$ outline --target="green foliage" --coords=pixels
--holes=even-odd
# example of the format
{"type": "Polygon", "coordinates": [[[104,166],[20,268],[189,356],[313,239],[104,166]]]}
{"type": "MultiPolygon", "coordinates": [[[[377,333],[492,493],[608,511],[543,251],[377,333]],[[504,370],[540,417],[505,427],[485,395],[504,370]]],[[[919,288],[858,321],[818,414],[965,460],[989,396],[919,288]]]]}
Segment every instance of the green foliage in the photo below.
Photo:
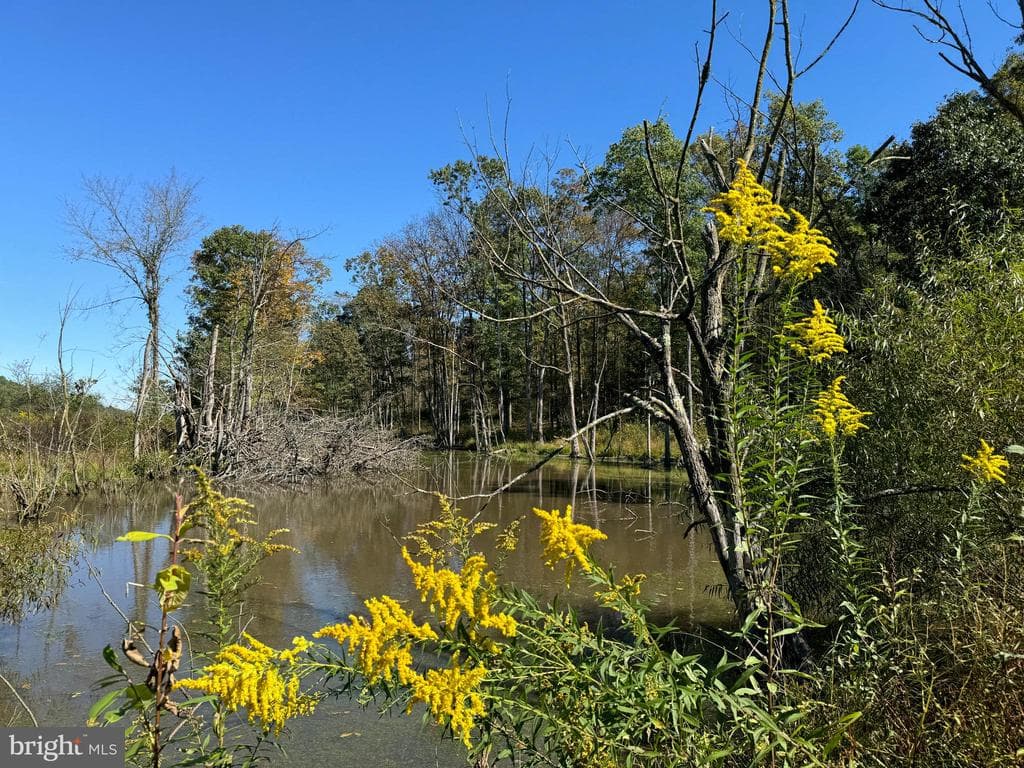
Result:
{"type": "Polygon", "coordinates": [[[67,585],[71,563],[78,552],[79,542],[66,521],[61,523],[39,522],[15,526],[0,525],[0,622],[18,622],[26,613],[53,607],[67,585]]]}
{"type": "MultiPolygon", "coordinates": [[[[765,678],[763,663],[748,652],[739,654],[697,646],[696,652],[684,652],[678,632],[652,623],[640,596],[643,576],[615,577],[591,558],[584,543],[597,532],[548,512],[554,524],[546,531],[545,549],[553,557],[568,557],[579,565],[606,614],[596,627],[584,622],[570,606],[542,605],[522,590],[497,586],[489,575],[480,580],[485,556],[471,550],[476,532],[474,523],[443,501],[441,517],[414,533],[412,541],[431,542],[416,558],[431,563],[426,571],[406,554],[424,601],[437,618],[436,630],[417,630],[414,637],[374,618],[372,626],[357,619],[315,633],[339,639],[369,636],[340,656],[328,648],[318,649],[296,668],[341,679],[346,690],[358,681],[366,704],[375,699],[385,708],[414,705],[431,673],[409,669],[411,658],[399,649],[415,646],[425,660],[440,656],[463,668],[486,672],[472,687],[448,690],[435,678],[443,706],[432,713],[470,744],[470,757],[513,759],[516,765],[627,766],[659,765],[742,766],[762,763],[824,765],[858,716],[836,716],[833,708],[806,698],[800,675],[765,678]],[[483,615],[503,616],[500,633],[481,632],[483,615]],[[461,572],[444,568],[448,554],[462,565],[461,572]],[[380,661],[397,664],[397,681],[380,661]],[[468,717],[476,727],[471,740],[465,729],[468,717]]],[[[417,626],[403,608],[410,631],[417,626]]]]}
{"type": "Polygon", "coordinates": [[[247,321],[254,307],[272,322],[293,322],[307,312],[315,289],[328,275],[323,263],[307,255],[301,241],[288,242],[272,231],[250,231],[239,225],[217,229],[205,238],[192,260],[193,278],[189,291],[195,310],[190,323],[208,332],[217,323],[227,331],[235,329],[240,336],[245,330],[237,327],[247,321]]]}
{"type": "MultiPolygon", "coordinates": [[[[230,727],[225,718],[230,710],[219,695],[205,695],[182,700],[175,697],[175,676],[184,654],[184,639],[178,624],[169,627],[168,614],[183,607],[193,593],[193,573],[181,560],[193,565],[205,598],[203,616],[189,635],[209,641],[213,647],[205,655],[192,648],[196,658],[218,658],[229,651],[243,635],[241,626],[233,626],[247,590],[257,583],[255,568],[268,555],[293,548],[272,542],[284,529],[272,531],[257,539],[248,532],[257,524],[251,517],[252,505],[217,491],[204,473],[196,469],[196,495],[187,507],[178,498],[171,534],[146,531],[128,531],[116,540],[134,544],[164,540],[169,542],[169,563],[154,574],[153,585],[162,614],[157,645],[148,660],[135,645],[142,635],[126,637],[122,646],[126,659],[149,670],[144,682],[138,682],[122,665],[110,645],[104,651],[104,659],[115,674],[98,682],[101,688],[116,686],[96,701],[88,713],[90,723],[110,724],[127,721],[128,761],[139,764],[232,766],[254,764],[268,737],[262,730],[230,727]],[[182,727],[170,728],[161,725],[161,716],[177,717],[182,727]]],[[[281,678],[263,677],[259,684],[265,688],[281,678]]],[[[262,676],[265,671],[256,664],[249,672],[262,676]]],[[[297,703],[307,707],[306,698],[297,703]]]]}
{"type": "MultiPolygon", "coordinates": [[[[893,159],[872,189],[869,199],[869,220],[879,228],[882,238],[898,252],[897,258],[902,274],[918,278],[928,275],[934,266],[942,266],[951,256],[963,258],[974,238],[1005,230],[1005,222],[1024,206],[1024,131],[1016,121],[987,97],[976,93],[960,93],[946,101],[931,120],[915,125],[909,142],[893,150],[894,155],[908,159],[893,159]]],[[[1012,229],[1020,233],[1019,221],[1012,229]]]]}
{"type": "MultiPolygon", "coordinates": [[[[878,279],[864,316],[850,318],[853,357],[858,361],[847,370],[851,391],[874,411],[875,430],[864,435],[851,459],[853,496],[873,500],[865,510],[862,524],[870,528],[869,541],[880,561],[888,561],[892,579],[906,577],[918,567],[928,576],[942,572],[933,559],[936,544],[954,520],[951,513],[936,514],[936,500],[953,501],[962,484],[957,477],[965,435],[984,435],[998,450],[1019,440],[1024,431],[1024,386],[1015,372],[1024,343],[1024,265],[1015,246],[1005,253],[998,232],[973,244],[961,261],[948,263],[934,273],[927,287],[914,287],[893,277],[878,279]],[[937,492],[875,497],[880,490],[933,487],[937,492]],[[898,560],[884,553],[900,552],[898,560]]],[[[1001,494],[984,521],[992,535],[1002,535],[1012,528],[1022,497],[1019,489],[1011,488],[1001,494]]]]}
{"type": "Polygon", "coordinates": [[[354,320],[349,312],[343,311],[321,317],[313,325],[309,341],[310,365],[304,379],[303,398],[321,410],[349,414],[362,413],[369,405],[371,374],[368,357],[362,346],[354,320]]]}
{"type": "Polygon", "coordinates": [[[695,218],[706,192],[692,164],[679,165],[683,146],[666,119],[661,116],[649,125],[645,136],[643,124],[626,128],[619,141],[610,146],[601,165],[594,169],[590,197],[594,206],[620,206],[656,231],[664,231],[664,218],[663,203],[650,172],[650,159],[657,174],[657,182],[662,189],[675,190],[678,174],[680,187],[680,195],[695,218]]]}
{"type": "Polygon", "coordinates": [[[206,607],[205,615],[210,627],[200,631],[210,637],[218,648],[238,637],[243,628],[234,625],[247,591],[258,583],[257,567],[262,560],[277,552],[298,550],[273,541],[288,529],[275,529],[258,538],[255,533],[256,521],[251,516],[252,505],[242,499],[226,496],[216,489],[201,469],[194,468],[196,475],[196,495],[189,505],[187,547],[183,552],[184,559],[195,567],[202,580],[206,607]],[[198,532],[204,533],[203,539],[195,537],[198,532]]]}

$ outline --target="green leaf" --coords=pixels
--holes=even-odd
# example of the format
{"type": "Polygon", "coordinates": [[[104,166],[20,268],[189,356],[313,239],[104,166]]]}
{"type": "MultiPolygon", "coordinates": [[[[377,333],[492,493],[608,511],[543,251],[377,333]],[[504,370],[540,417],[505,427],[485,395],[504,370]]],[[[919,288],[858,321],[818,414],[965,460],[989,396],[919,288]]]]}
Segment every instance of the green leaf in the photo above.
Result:
{"type": "Polygon", "coordinates": [[[126,710],[122,709],[118,709],[112,710],[106,712],[103,717],[104,723],[109,725],[122,719],[126,715],[126,710]]]}
{"type": "Polygon", "coordinates": [[[151,540],[157,538],[164,538],[173,541],[172,537],[166,534],[144,531],[130,531],[123,535],[116,538],[116,541],[123,542],[142,542],[151,540]]]}
{"type": "Polygon", "coordinates": [[[823,751],[823,755],[827,757],[836,749],[852,724],[860,718],[862,713],[858,711],[843,716],[838,722],[839,729],[833,735],[825,745],[823,751]]]}
{"type": "Polygon", "coordinates": [[[179,564],[173,564],[157,573],[153,588],[159,593],[161,607],[165,610],[170,611],[181,607],[187,597],[191,583],[191,573],[183,566],[179,564]]]}
{"type": "Polygon", "coordinates": [[[146,740],[141,738],[132,742],[125,754],[126,763],[131,758],[138,754],[146,744],[146,740]]]}
{"type": "Polygon", "coordinates": [[[103,651],[103,657],[106,663],[113,669],[123,675],[125,674],[123,668],[118,662],[115,651],[110,645],[106,645],[103,651]]]}
{"type": "Polygon", "coordinates": [[[187,699],[186,701],[179,702],[179,707],[187,707],[196,706],[203,703],[216,701],[220,698],[216,695],[211,694],[187,699]]]}
{"type": "Polygon", "coordinates": [[[135,684],[125,689],[126,698],[135,706],[141,705],[145,702],[154,698],[154,693],[146,684],[135,684]]]}
{"type": "Polygon", "coordinates": [[[1015,444],[1007,446],[1004,450],[1006,453],[1017,455],[1024,455],[1024,446],[1015,444]]]}
{"type": "Polygon", "coordinates": [[[126,693],[130,689],[126,688],[119,688],[109,692],[93,704],[88,713],[87,718],[87,724],[91,726],[96,725],[98,716],[110,707],[114,701],[126,693]]]}

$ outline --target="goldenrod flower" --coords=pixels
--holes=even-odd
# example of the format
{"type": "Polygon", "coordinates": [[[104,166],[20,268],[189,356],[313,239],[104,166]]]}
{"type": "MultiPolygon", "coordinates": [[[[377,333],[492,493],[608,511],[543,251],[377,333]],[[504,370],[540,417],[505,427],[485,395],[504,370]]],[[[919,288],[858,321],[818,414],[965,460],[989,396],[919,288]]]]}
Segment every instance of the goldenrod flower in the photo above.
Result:
{"type": "Polygon", "coordinates": [[[767,247],[771,257],[773,273],[781,279],[811,280],[826,265],[834,266],[836,253],[831,247],[831,241],[819,230],[811,227],[807,219],[797,211],[791,209],[790,216],[793,222],[792,232],[781,231],[767,247]]]}
{"type": "Polygon", "coordinates": [[[863,418],[872,414],[859,409],[852,405],[841,389],[845,376],[838,376],[829,387],[816,397],[816,407],[814,414],[826,436],[833,440],[839,433],[843,436],[851,436],[861,429],[866,429],[863,418]]]}
{"type": "Polygon", "coordinates": [[[253,505],[243,499],[228,497],[214,489],[211,481],[202,470],[194,467],[196,474],[197,497],[189,504],[189,519],[197,526],[206,529],[208,537],[204,547],[187,549],[182,553],[185,560],[201,563],[205,560],[214,561],[217,556],[228,557],[245,545],[265,557],[281,551],[299,552],[295,547],[272,542],[277,537],[290,531],[286,527],[273,530],[258,540],[243,531],[257,523],[250,515],[253,505]]]}
{"type": "Polygon", "coordinates": [[[292,641],[292,648],[281,651],[278,656],[280,660],[287,662],[295,661],[298,656],[310,648],[312,644],[309,640],[301,636],[295,636],[292,641]]]}
{"type": "Polygon", "coordinates": [[[314,633],[315,638],[331,637],[341,644],[348,641],[350,653],[358,653],[360,666],[367,679],[371,684],[382,679],[389,681],[396,678],[401,684],[407,684],[413,680],[415,673],[412,668],[411,640],[436,639],[437,635],[427,623],[416,625],[411,616],[391,597],[383,596],[364,601],[371,618],[370,622],[360,616],[350,615],[348,624],[337,624],[325,627],[314,633]]]}
{"type": "Polygon", "coordinates": [[[446,718],[453,732],[459,734],[467,748],[471,746],[470,737],[475,720],[486,712],[484,703],[477,689],[488,672],[481,664],[469,670],[461,668],[456,657],[450,668],[428,670],[426,674],[413,682],[410,708],[417,702],[426,703],[437,722],[444,723],[446,718]]]}
{"type": "Polygon", "coordinates": [[[996,454],[993,449],[985,440],[981,438],[979,450],[975,456],[965,454],[961,455],[964,460],[962,467],[966,470],[980,483],[987,483],[996,481],[1005,484],[1005,470],[1009,468],[1009,463],[1004,455],[996,454]]]}
{"type": "Polygon", "coordinates": [[[789,344],[799,355],[808,357],[812,363],[820,363],[830,359],[832,355],[847,352],[843,338],[836,333],[836,325],[816,298],[812,314],[797,322],[786,325],[784,329],[796,335],[796,339],[789,344]]]}
{"type": "Polygon", "coordinates": [[[810,280],[826,265],[835,265],[835,254],[830,241],[820,230],[811,227],[807,218],[794,210],[787,212],[773,202],[771,192],[758,182],[743,160],[738,160],[736,176],[728,191],[715,196],[704,210],[714,214],[718,225],[719,238],[740,246],[749,245],[768,254],[774,274],[781,279],[810,280]],[[792,220],[792,228],[788,232],[778,222],[792,220]]]}
{"type": "Polygon", "coordinates": [[[738,160],[736,176],[728,191],[714,197],[704,211],[713,213],[717,221],[719,236],[722,240],[740,245],[749,244],[761,244],[775,236],[780,229],[775,220],[789,218],[783,208],[773,202],[771,192],[758,182],[743,160],[738,160]]]}
{"type": "Polygon", "coordinates": [[[421,599],[448,629],[454,629],[461,616],[465,615],[470,622],[474,622],[481,627],[497,630],[507,637],[516,635],[516,622],[512,617],[502,613],[491,614],[492,595],[496,586],[496,575],[487,569],[486,559],[481,555],[474,555],[468,558],[459,573],[445,568],[436,568],[433,563],[421,564],[414,560],[407,549],[403,547],[402,555],[412,574],[414,585],[419,592],[421,599]]]}
{"type": "Polygon", "coordinates": [[[596,592],[595,596],[604,607],[614,608],[622,601],[630,602],[639,598],[642,586],[648,576],[641,574],[623,576],[609,590],[596,592]]]}
{"type": "Polygon", "coordinates": [[[572,519],[572,507],[568,504],[563,518],[557,510],[547,511],[536,508],[532,511],[542,520],[542,540],[544,547],[545,564],[552,568],[561,560],[567,560],[566,580],[570,580],[574,566],[578,563],[582,570],[589,573],[591,566],[586,550],[592,542],[607,539],[606,534],[587,525],[574,523],[572,519]]]}
{"type": "Polygon", "coordinates": [[[204,668],[200,677],[181,680],[175,684],[175,688],[184,688],[217,695],[229,712],[242,708],[248,709],[249,723],[260,721],[265,731],[279,734],[288,719],[312,713],[317,699],[299,692],[300,678],[294,674],[286,680],[278,663],[293,660],[295,655],[310,645],[306,638],[295,638],[292,649],[279,652],[246,634],[244,638],[248,645],[230,644],[215,655],[215,663],[204,668]]]}

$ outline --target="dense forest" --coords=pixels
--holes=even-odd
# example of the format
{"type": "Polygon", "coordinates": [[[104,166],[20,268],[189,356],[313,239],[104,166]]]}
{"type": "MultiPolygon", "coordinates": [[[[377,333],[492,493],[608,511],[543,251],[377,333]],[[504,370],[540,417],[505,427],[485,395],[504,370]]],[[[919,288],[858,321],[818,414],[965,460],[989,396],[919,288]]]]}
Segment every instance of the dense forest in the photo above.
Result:
{"type": "Polygon", "coordinates": [[[168,745],[185,740],[180,764],[244,765],[291,720],[311,714],[328,690],[408,711],[419,704],[482,765],[638,766],[643,765],[1019,765],[1024,756],[1024,593],[1021,589],[1024,506],[1019,461],[1024,449],[1024,59],[1024,5],[1015,46],[991,72],[979,65],[957,20],[932,1],[898,7],[934,33],[945,60],[978,88],[952,94],[903,138],[863,147],[830,117],[825,100],[799,101],[788,2],[769,0],[767,28],[751,94],[727,94],[737,106],[727,131],[701,123],[721,14],[713,2],[692,114],[629,122],[600,158],[513,157],[506,142],[474,145],[442,167],[423,170],[437,195],[434,208],[345,263],[352,290],[330,296],[315,234],[285,235],[280,226],[200,228],[194,183],[174,174],[141,188],[97,176],[67,210],[74,258],[107,266],[148,320],[130,412],[107,407],[62,363],[53,375],[0,379],[0,473],[21,531],[58,501],[113,482],[191,474],[197,479],[191,504],[178,494],[168,531],[127,531],[122,542],[167,544],[167,564],[152,577],[160,611],[158,642],[144,654],[129,619],[122,655],[149,672],[136,684],[106,649],[120,689],[96,704],[89,720],[133,718],[134,752],[149,765],[170,764],[168,745]],[[734,624],[689,631],[657,624],[642,596],[643,574],[618,575],[589,548],[607,535],[564,510],[534,509],[546,566],[566,564],[565,583],[589,591],[594,614],[536,600],[505,578],[500,566],[529,528],[481,517],[494,492],[440,500],[436,518],[395,540],[421,606],[384,595],[365,600],[366,611],[306,633],[276,651],[233,622],[260,562],[288,548],[257,528],[246,503],[217,491],[215,481],[252,488],[405,467],[420,448],[539,458],[520,478],[560,454],[582,464],[615,461],[684,471],[690,494],[680,501],[679,536],[704,535],[722,579],[705,587],[728,601],[734,624]],[[202,583],[204,651],[181,680],[183,634],[170,618],[194,595],[202,583]],[[185,327],[165,328],[169,262],[189,251],[185,327]],[[245,709],[249,735],[226,738],[225,715],[245,709]],[[771,45],[783,48],[780,72],[769,67],[771,45]],[[194,727],[187,737],[166,724],[172,716],[194,727]],[[470,517],[455,505],[484,500],[470,517]]]}
{"type": "MultiPolygon", "coordinates": [[[[615,314],[627,306],[646,333],[676,288],[666,249],[663,193],[678,185],[679,246],[699,251],[707,203],[717,191],[705,157],[689,151],[666,117],[628,127],[598,162],[562,168],[543,161],[516,179],[496,146],[428,173],[439,201],[435,209],[344,264],[354,285],[347,294],[324,295],[328,266],[310,253],[316,237],[285,237],[278,228],[254,232],[236,224],[210,231],[190,259],[187,326],[170,341],[160,321],[168,259],[196,229],[194,185],[173,176],[138,191],[102,177],[88,181],[84,203],[68,210],[77,238],[72,254],[113,267],[149,313],[150,328],[135,394],[133,457],[177,453],[213,466],[242,433],[288,414],[371,417],[378,426],[447,449],[529,451],[565,437],[571,457],[679,461],[662,421],[641,413],[603,418],[637,399],[664,393],[656,363],[615,314]],[[558,289],[562,280],[585,286],[599,301],[558,289]]],[[[899,356],[972,341],[962,322],[1013,333],[1017,312],[1012,281],[996,279],[1000,269],[1013,278],[1024,183],[1020,121],[984,91],[952,95],[907,138],[873,149],[856,144],[840,152],[845,136],[821,102],[793,103],[783,93],[768,93],[749,125],[739,121],[731,132],[690,137],[724,170],[751,145],[751,162],[782,208],[802,210],[842,256],[819,282],[819,299],[851,334],[850,383],[875,401],[881,381],[859,380],[858,371],[927,379],[928,355],[912,362],[899,356]],[[927,320],[956,310],[960,321],[937,329],[927,320]],[[911,322],[892,334],[901,311],[911,322]],[[972,294],[985,306],[967,306],[972,294]]],[[[996,374],[1000,364],[964,354],[963,368],[941,374],[963,400],[945,398],[941,406],[964,420],[978,411],[967,400],[991,388],[991,406],[981,411],[1013,434],[1012,384],[996,374]]],[[[691,339],[676,351],[690,409],[701,403],[691,339]]],[[[1021,89],[1022,61],[1013,53],[992,78],[1011,94],[1021,89]]],[[[5,396],[5,411],[32,389],[24,379],[22,393],[5,396]]]]}

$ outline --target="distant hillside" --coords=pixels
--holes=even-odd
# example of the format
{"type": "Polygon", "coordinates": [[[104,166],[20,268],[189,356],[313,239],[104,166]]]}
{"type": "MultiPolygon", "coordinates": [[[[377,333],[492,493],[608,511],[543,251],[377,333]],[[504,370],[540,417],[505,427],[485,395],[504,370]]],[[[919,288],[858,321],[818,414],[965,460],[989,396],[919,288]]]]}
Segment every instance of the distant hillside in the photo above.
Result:
{"type": "MultiPolygon", "coordinates": [[[[26,410],[41,410],[49,408],[60,396],[56,377],[34,378],[30,385],[15,381],[0,375],[0,414],[26,410]]],[[[88,395],[87,407],[111,415],[128,414],[122,409],[105,405],[96,395],[88,395]]]]}

